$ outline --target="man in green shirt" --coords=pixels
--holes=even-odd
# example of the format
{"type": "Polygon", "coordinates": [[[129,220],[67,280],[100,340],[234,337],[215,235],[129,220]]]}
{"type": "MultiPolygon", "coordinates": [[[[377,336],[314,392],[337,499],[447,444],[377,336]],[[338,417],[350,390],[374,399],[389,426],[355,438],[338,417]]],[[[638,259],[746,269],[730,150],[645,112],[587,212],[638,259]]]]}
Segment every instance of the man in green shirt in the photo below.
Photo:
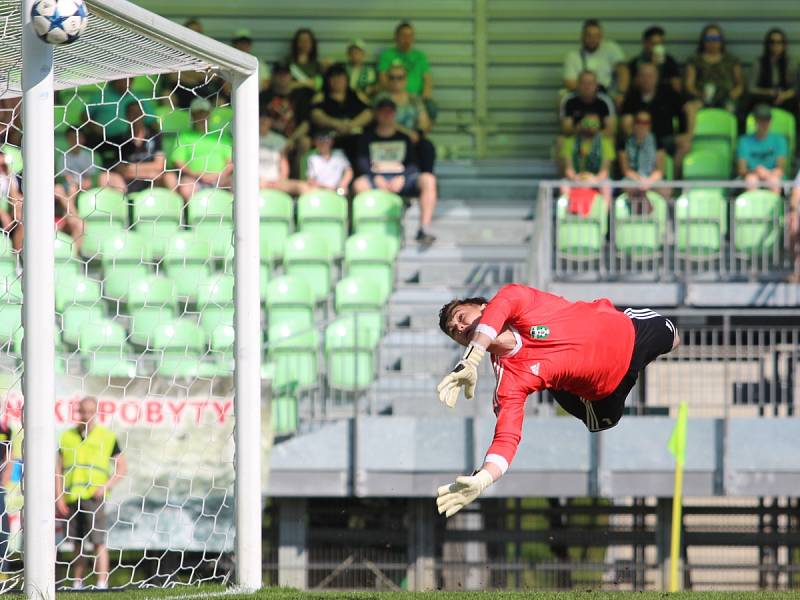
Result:
{"type": "Polygon", "coordinates": [[[179,171],[178,191],[187,202],[195,191],[207,187],[225,187],[230,185],[233,170],[232,155],[232,141],[226,130],[222,129],[208,131],[208,119],[211,109],[211,103],[203,98],[197,98],[190,104],[190,112],[192,123],[192,129],[179,134],[176,146],[170,157],[172,163],[179,171]]]}
{"type": "Polygon", "coordinates": [[[432,81],[428,59],[425,53],[412,47],[416,38],[411,23],[403,21],[395,28],[395,47],[386,49],[379,56],[378,65],[379,77],[382,88],[386,89],[388,85],[388,70],[392,65],[400,63],[405,67],[407,74],[407,92],[419,96],[428,101],[432,99],[432,81]]]}

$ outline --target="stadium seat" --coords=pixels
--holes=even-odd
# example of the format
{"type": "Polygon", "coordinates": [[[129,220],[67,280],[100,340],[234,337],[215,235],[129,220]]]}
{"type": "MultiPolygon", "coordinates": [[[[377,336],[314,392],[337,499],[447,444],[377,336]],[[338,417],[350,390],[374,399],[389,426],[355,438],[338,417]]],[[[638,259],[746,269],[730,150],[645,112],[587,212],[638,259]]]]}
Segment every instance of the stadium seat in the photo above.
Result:
{"type": "Polygon", "coordinates": [[[729,180],[731,173],[731,162],[727,156],[713,150],[692,150],[685,158],[683,164],[683,178],[689,180],[729,180]]]}
{"type": "Polygon", "coordinates": [[[77,200],[78,215],[84,220],[84,234],[81,247],[81,252],[84,257],[91,258],[96,257],[101,251],[104,243],[107,239],[116,235],[127,226],[128,218],[128,208],[123,194],[113,188],[93,188],[79,194],[77,200]]]}
{"type": "Polygon", "coordinates": [[[317,351],[319,344],[319,334],[315,329],[300,321],[283,320],[279,323],[270,325],[268,332],[268,356],[275,364],[275,373],[272,383],[274,389],[281,391],[295,388],[300,389],[315,386],[318,380],[317,373],[317,351]]]}
{"type": "Polygon", "coordinates": [[[684,258],[703,258],[720,252],[722,241],[727,231],[727,204],[722,191],[717,189],[696,189],[690,191],[678,198],[675,204],[676,238],[677,253],[684,258]]]}
{"type": "Polygon", "coordinates": [[[397,240],[397,249],[399,249],[399,241],[402,235],[403,201],[400,196],[383,190],[371,190],[358,194],[353,200],[352,217],[354,233],[367,233],[388,234],[397,240]]]}
{"type": "Polygon", "coordinates": [[[200,283],[209,277],[212,272],[211,258],[213,253],[208,240],[204,239],[198,232],[179,232],[169,240],[164,252],[163,265],[167,276],[174,282],[176,295],[185,298],[196,299],[200,283]]]}
{"type": "Polygon", "coordinates": [[[297,399],[293,396],[284,395],[273,398],[271,402],[271,414],[272,430],[275,436],[283,436],[292,434],[297,432],[298,422],[297,399]]]}
{"type": "Polygon", "coordinates": [[[93,323],[91,327],[84,327],[80,333],[79,344],[79,351],[85,360],[85,366],[87,374],[97,376],[132,378],[136,376],[137,362],[132,356],[126,340],[127,336],[125,329],[118,323],[107,319],[101,322],[93,323]]]}
{"type": "Polygon", "coordinates": [[[368,343],[373,344],[377,343],[384,330],[384,321],[383,308],[384,300],[379,287],[373,280],[358,276],[350,276],[339,281],[336,286],[335,291],[334,307],[337,315],[352,314],[360,326],[358,330],[364,329],[372,333],[368,343]]]}
{"type": "Polygon", "coordinates": [[[2,233],[0,236],[0,276],[16,275],[18,254],[14,249],[10,236],[8,234],[2,233]]]}
{"type": "Polygon", "coordinates": [[[68,276],[78,276],[83,270],[84,263],[76,257],[76,248],[73,239],[67,234],[58,230],[55,235],[54,246],[54,253],[56,278],[68,276]]]}
{"type": "Polygon", "coordinates": [[[8,274],[4,276],[0,276],[0,303],[13,304],[18,304],[22,303],[22,286],[21,277],[16,274],[8,274]]]}
{"type": "MultiPolygon", "coordinates": [[[[203,328],[208,334],[209,320],[215,320],[219,323],[223,323],[228,314],[232,314],[234,283],[234,276],[225,274],[215,274],[200,282],[197,297],[197,309],[201,315],[201,326],[203,317],[207,320],[203,328]]],[[[212,335],[216,328],[211,329],[212,335]]]]}
{"type": "Polygon", "coordinates": [[[233,115],[233,110],[231,106],[220,106],[214,108],[211,113],[208,120],[208,131],[216,131],[222,129],[226,129],[230,132],[233,115]]]}
{"type": "Polygon", "coordinates": [[[639,215],[631,214],[630,203],[627,193],[623,193],[615,199],[615,245],[617,251],[632,259],[649,260],[661,253],[663,245],[667,222],[667,201],[659,194],[653,190],[645,192],[653,210],[648,214],[639,215]]]}
{"type": "Polygon", "coordinates": [[[183,199],[178,193],[165,188],[156,187],[128,195],[133,208],[133,225],[138,233],[142,234],[147,241],[151,255],[155,257],[163,256],[170,238],[176,234],[179,230],[183,208],[183,199]]]}
{"type": "Polygon", "coordinates": [[[220,323],[214,329],[209,337],[210,357],[213,361],[214,365],[214,374],[218,376],[232,376],[234,365],[234,352],[235,330],[232,324],[220,323]]]}
{"type": "Polygon", "coordinates": [[[210,339],[218,325],[226,325],[233,326],[234,322],[234,309],[231,305],[230,307],[222,307],[218,310],[206,311],[201,311],[200,316],[200,326],[210,339]]]}
{"type": "Polygon", "coordinates": [[[297,217],[300,231],[319,236],[325,239],[328,244],[331,257],[337,258],[341,256],[344,248],[344,240],[346,236],[348,207],[347,199],[329,190],[315,190],[302,195],[298,200],[297,217]]]}
{"type": "Polygon", "coordinates": [[[18,304],[0,304],[0,347],[6,347],[14,338],[15,333],[22,327],[22,307],[18,304]]]}
{"type": "Polygon", "coordinates": [[[331,388],[347,391],[357,391],[365,389],[373,382],[375,374],[375,345],[370,343],[372,334],[369,328],[362,329],[355,315],[349,315],[331,322],[325,330],[325,352],[327,360],[327,373],[328,383],[331,388]]]}
{"type": "Polygon", "coordinates": [[[160,130],[165,133],[181,133],[179,132],[190,130],[192,126],[189,110],[185,110],[181,109],[175,110],[170,106],[163,106],[161,109],[156,111],[160,119],[160,130]]]}
{"type": "Polygon", "coordinates": [[[734,248],[738,254],[752,256],[762,254],[767,255],[775,250],[781,239],[781,219],[782,205],[780,196],[768,190],[752,190],[739,195],[734,202],[733,228],[734,248]]]}
{"type": "Polygon", "coordinates": [[[213,365],[204,361],[208,349],[204,332],[195,321],[187,318],[178,318],[171,321],[159,324],[152,332],[150,347],[158,365],[158,374],[167,377],[188,377],[209,376],[213,375],[215,370],[213,365]]]}
{"type": "Polygon", "coordinates": [[[724,141],[732,153],[733,148],[735,148],[738,135],[736,118],[734,114],[724,109],[716,108],[703,108],[697,112],[693,138],[693,145],[696,141],[703,140],[714,139],[724,141]]]}
{"type": "Polygon", "coordinates": [[[261,260],[264,264],[282,260],[285,250],[286,240],[290,234],[293,220],[293,202],[291,197],[287,194],[278,190],[265,189],[260,192],[260,230],[261,260]]]}
{"type": "Polygon", "coordinates": [[[0,146],[0,151],[3,155],[7,168],[11,174],[20,174],[23,170],[23,155],[20,147],[6,143],[0,146]]]}
{"type": "Polygon", "coordinates": [[[572,260],[596,260],[600,255],[608,228],[608,211],[605,200],[601,194],[595,194],[590,213],[586,216],[572,215],[567,212],[569,199],[562,196],[557,200],[557,251],[565,258],[572,260]]]}
{"type": "Polygon", "coordinates": [[[101,284],[95,280],[83,277],[78,278],[69,282],[69,285],[56,285],[55,292],[55,307],[57,312],[63,312],[67,306],[75,305],[90,306],[101,302],[101,284]]]}
{"type": "Polygon", "coordinates": [[[394,239],[384,234],[372,233],[361,233],[350,236],[347,240],[345,246],[344,267],[348,276],[358,276],[376,282],[383,304],[387,301],[394,287],[394,239]]]}
{"type": "Polygon", "coordinates": [[[148,346],[151,335],[158,326],[173,319],[177,315],[176,304],[176,298],[173,281],[158,275],[150,275],[130,287],[126,301],[127,314],[131,317],[131,342],[141,346],[148,346]]]}
{"type": "MultiPolygon", "coordinates": [[[[771,111],[772,118],[771,119],[769,131],[783,135],[787,138],[789,150],[787,166],[791,167],[791,163],[796,151],[796,117],[787,111],[779,108],[773,107],[771,111]]],[[[747,134],[755,132],[756,128],[755,118],[752,113],[747,116],[746,123],[746,130],[747,134]]]]}
{"type": "Polygon", "coordinates": [[[284,269],[288,275],[305,279],[312,291],[314,302],[320,302],[326,298],[329,292],[331,283],[331,257],[328,243],[323,237],[305,232],[301,232],[291,235],[287,240],[287,245],[284,260],[284,269]]]}
{"type": "Polygon", "coordinates": [[[100,303],[88,306],[82,305],[74,305],[66,307],[64,311],[60,316],[61,322],[61,337],[64,342],[73,346],[77,346],[79,342],[80,336],[84,328],[91,328],[94,324],[99,323],[105,320],[105,313],[104,306],[100,303]]]}
{"type": "Polygon", "coordinates": [[[101,257],[101,262],[103,269],[103,292],[106,297],[117,299],[125,297],[131,284],[146,276],[150,270],[148,264],[151,260],[149,248],[143,236],[133,231],[122,231],[103,242],[101,257]]]}
{"type": "Polygon", "coordinates": [[[190,198],[187,207],[188,223],[199,237],[207,239],[214,256],[223,259],[232,244],[233,227],[232,223],[233,197],[231,192],[221,189],[205,189],[197,192],[190,198]]]}
{"type": "Polygon", "coordinates": [[[268,285],[265,304],[270,325],[277,324],[284,321],[291,321],[303,323],[310,327],[313,321],[314,298],[311,288],[304,279],[290,276],[284,276],[271,280],[268,285]]]}

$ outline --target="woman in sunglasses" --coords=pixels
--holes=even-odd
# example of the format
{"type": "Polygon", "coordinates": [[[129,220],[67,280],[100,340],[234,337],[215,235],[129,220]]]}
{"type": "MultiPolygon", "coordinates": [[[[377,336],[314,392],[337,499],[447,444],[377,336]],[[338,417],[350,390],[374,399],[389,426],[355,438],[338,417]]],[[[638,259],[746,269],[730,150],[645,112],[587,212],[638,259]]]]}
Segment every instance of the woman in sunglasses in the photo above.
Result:
{"type": "Polygon", "coordinates": [[[797,114],[798,108],[798,102],[795,87],[798,80],[798,72],[795,64],[788,55],[787,37],[784,31],[778,28],[772,28],[765,35],[763,52],[759,59],[754,65],[750,86],[751,98],[751,107],[761,104],[768,104],[788,111],[793,114],[797,114]]]}
{"type": "Polygon", "coordinates": [[[705,27],[701,34],[696,53],[687,59],[685,70],[685,88],[695,110],[704,107],[716,107],[735,112],[736,106],[744,91],[742,68],[739,59],[726,51],[723,33],[719,26],[711,24],[705,27]]]}

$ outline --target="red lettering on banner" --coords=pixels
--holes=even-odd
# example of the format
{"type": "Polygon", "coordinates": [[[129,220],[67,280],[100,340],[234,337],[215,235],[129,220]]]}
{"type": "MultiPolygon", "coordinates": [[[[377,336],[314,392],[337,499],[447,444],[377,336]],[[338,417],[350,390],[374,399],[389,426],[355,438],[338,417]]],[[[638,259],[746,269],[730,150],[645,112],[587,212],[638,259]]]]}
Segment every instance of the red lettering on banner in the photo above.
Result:
{"type": "Polygon", "coordinates": [[[214,401],[213,407],[217,414],[217,420],[219,424],[224,424],[227,415],[231,410],[233,406],[232,401],[230,400],[223,403],[214,401]]]}
{"type": "Polygon", "coordinates": [[[116,402],[109,400],[99,400],[98,403],[98,419],[100,423],[104,425],[111,421],[116,410],[116,402]]]}
{"type": "Polygon", "coordinates": [[[159,424],[163,422],[163,417],[162,406],[160,402],[156,401],[150,401],[146,403],[146,415],[145,419],[148,424],[159,424]]]}
{"type": "Polygon", "coordinates": [[[168,405],[173,414],[173,423],[176,424],[179,422],[181,413],[182,413],[186,405],[186,401],[183,401],[178,403],[168,402],[168,405]]]}
{"type": "MultiPolygon", "coordinates": [[[[63,412],[63,406],[64,402],[60,399],[57,399],[55,405],[55,418],[58,423],[65,423],[65,418],[63,412]]],[[[21,414],[20,417],[21,419],[21,414]]]]}
{"type": "Polygon", "coordinates": [[[122,404],[120,412],[121,418],[122,421],[128,424],[135,424],[137,422],[139,415],[139,405],[137,402],[127,401],[122,404]]]}
{"type": "Polygon", "coordinates": [[[73,399],[69,401],[69,407],[70,421],[73,423],[77,423],[81,420],[79,412],[79,401],[73,399]]]}
{"type": "Polygon", "coordinates": [[[202,416],[203,410],[207,403],[200,401],[192,401],[188,402],[195,410],[195,423],[199,426],[202,422],[202,416]]]}

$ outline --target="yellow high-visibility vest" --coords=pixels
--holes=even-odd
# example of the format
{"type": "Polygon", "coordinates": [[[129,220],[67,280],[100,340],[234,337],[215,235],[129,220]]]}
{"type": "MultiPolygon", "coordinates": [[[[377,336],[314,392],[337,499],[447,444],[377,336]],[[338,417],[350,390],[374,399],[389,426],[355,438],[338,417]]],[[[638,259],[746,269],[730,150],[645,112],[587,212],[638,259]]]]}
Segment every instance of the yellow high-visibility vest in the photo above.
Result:
{"type": "Polygon", "coordinates": [[[115,434],[100,425],[95,425],[84,440],[77,428],[69,429],[62,434],[60,442],[60,449],[62,460],[64,481],[65,501],[70,504],[75,503],[80,499],[88,499],[92,497],[98,487],[106,483],[110,479],[112,467],[111,459],[116,443],[115,434]]]}

